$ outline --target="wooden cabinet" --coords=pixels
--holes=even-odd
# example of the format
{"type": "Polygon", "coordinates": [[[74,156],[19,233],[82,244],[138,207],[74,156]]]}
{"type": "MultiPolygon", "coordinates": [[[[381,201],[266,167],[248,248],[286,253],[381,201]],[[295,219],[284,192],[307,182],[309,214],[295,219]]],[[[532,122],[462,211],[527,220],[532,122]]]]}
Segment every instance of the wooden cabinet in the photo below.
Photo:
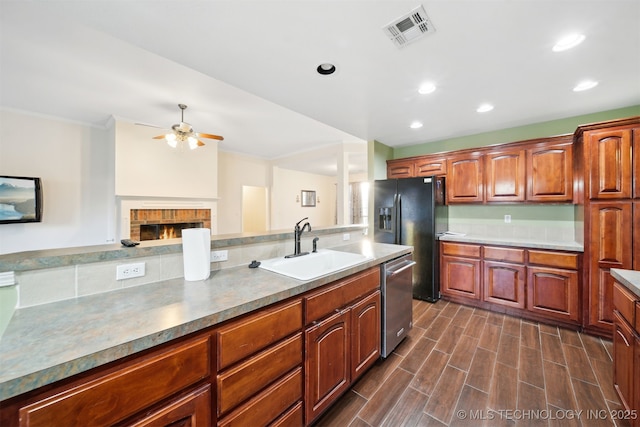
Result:
{"type": "Polygon", "coordinates": [[[426,156],[416,160],[414,163],[414,168],[415,176],[418,177],[428,176],[445,175],[447,171],[447,161],[446,157],[436,157],[426,156]]]}
{"type": "Polygon", "coordinates": [[[585,136],[585,148],[589,156],[588,170],[589,184],[589,198],[594,199],[621,199],[630,198],[632,194],[632,182],[631,178],[632,168],[632,162],[631,151],[633,130],[629,128],[613,128],[588,132],[585,136]]]}
{"type": "Polygon", "coordinates": [[[330,406],[339,396],[347,390],[351,383],[350,374],[350,341],[349,337],[350,329],[349,309],[338,312],[330,317],[307,329],[305,333],[307,379],[305,396],[306,414],[306,419],[310,421],[314,419],[330,406]]]}
{"type": "MultiPolygon", "coordinates": [[[[209,336],[207,335],[144,356],[115,370],[111,369],[94,375],[88,379],[79,380],[63,387],[59,387],[27,404],[19,404],[19,426],[30,427],[60,425],[76,425],[80,426],[116,424],[136,415],[208,378],[212,367],[209,336]]],[[[198,419],[204,427],[210,423],[210,419],[201,419],[205,415],[198,404],[203,398],[192,400],[198,397],[193,395],[190,403],[183,398],[173,400],[168,404],[153,410],[157,420],[166,419],[198,419]]],[[[151,423],[151,419],[147,419],[149,425],[158,425],[159,421],[151,423]]]]}
{"type": "Polygon", "coordinates": [[[484,198],[488,202],[521,202],[525,200],[525,183],[526,179],[525,166],[525,149],[513,149],[511,150],[500,150],[487,152],[484,156],[485,162],[484,185],[486,193],[484,198]]]}
{"type": "Polygon", "coordinates": [[[441,242],[441,294],[444,299],[541,321],[547,321],[571,327],[575,327],[581,324],[582,318],[580,308],[580,274],[581,258],[580,254],[554,251],[507,247],[498,247],[446,242],[441,242]]]}
{"type": "Polygon", "coordinates": [[[134,356],[89,371],[69,379],[2,402],[0,425],[31,427],[59,425],[78,426],[110,425],[117,426],[217,426],[222,427],[267,425],[285,427],[308,425],[357,379],[377,361],[380,355],[381,320],[380,269],[376,266],[285,301],[268,306],[134,356]]]}
{"type": "MultiPolygon", "coordinates": [[[[640,336],[640,322],[638,318],[640,314],[640,297],[627,290],[624,286],[616,282],[613,289],[614,322],[613,327],[613,367],[614,387],[625,410],[630,411],[635,411],[637,416],[640,409],[640,336]]],[[[640,421],[636,415],[636,419],[631,421],[633,426],[640,426],[640,421]]]]}
{"type": "Polygon", "coordinates": [[[523,309],[525,306],[525,285],[526,275],[524,263],[524,255],[525,251],[521,249],[485,247],[483,260],[483,300],[490,303],[523,309]]]}
{"type": "Polygon", "coordinates": [[[452,156],[448,161],[447,170],[447,203],[482,203],[484,199],[483,184],[483,159],[480,153],[472,153],[468,154],[452,156]]]}
{"type": "Polygon", "coordinates": [[[527,181],[526,200],[532,202],[573,202],[573,170],[574,166],[573,157],[573,145],[570,141],[559,144],[537,144],[532,148],[527,149],[526,160],[526,169],[527,181]]]}
{"type": "Polygon", "coordinates": [[[447,158],[439,155],[428,155],[387,161],[387,179],[417,177],[441,175],[446,174],[447,168],[447,158]]]}
{"type": "Polygon", "coordinates": [[[178,398],[165,405],[160,409],[154,411],[137,420],[132,420],[122,424],[123,425],[134,427],[163,427],[167,426],[176,427],[186,427],[209,426],[211,421],[211,394],[210,385],[208,384],[192,392],[178,398]]]}
{"type": "Polygon", "coordinates": [[[446,296],[461,297],[476,300],[480,299],[481,274],[480,269],[480,246],[445,242],[441,242],[441,295],[446,296]]]}
{"type": "Polygon", "coordinates": [[[559,252],[528,250],[529,257],[527,271],[527,309],[546,317],[571,322],[579,323],[581,319],[579,305],[580,297],[579,288],[580,282],[579,278],[580,260],[578,255],[559,252]]]}
{"type": "Polygon", "coordinates": [[[241,421],[254,425],[258,420],[262,423],[268,423],[273,421],[294,405],[302,402],[302,376],[296,374],[302,367],[304,349],[302,332],[303,311],[302,300],[296,299],[290,302],[273,306],[231,322],[216,331],[218,354],[217,360],[218,370],[216,378],[217,391],[216,398],[216,407],[219,426],[230,425],[241,421]],[[281,393],[283,398],[279,400],[262,397],[266,393],[281,393]],[[256,414],[260,414],[260,418],[255,418],[256,414]]]}
{"type": "Polygon", "coordinates": [[[387,161],[387,179],[406,178],[415,177],[415,167],[414,160],[410,159],[401,159],[399,160],[387,161]]]}
{"type": "Polygon", "coordinates": [[[613,320],[612,298],[613,294],[613,280],[609,272],[611,268],[636,269],[640,268],[640,215],[637,211],[640,204],[634,197],[638,197],[638,182],[640,135],[640,117],[599,124],[589,125],[578,129],[577,134],[582,153],[584,167],[585,219],[585,257],[588,267],[585,275],[587,286],[585,294],[585,316],[588,321],[584,328],[589,332],[611,337],[613,320]]]}
{"type": "Polygon", "coordinates": [[[613,320],[613,279],[610,273],[610,268],[632,269],[632,263],[632,203],[619,202],[617,203],[594,203],[590,205],[590,229],[589,244],[590,258],[589,272],[590,280],[588,305],[589,313],[587,325],[589,329],[610,336],[613,320]]]}
{"type": "Polygon", "coordinates": [[[355,380],[379,358],[381,337],[380,324],[381,305],[379,288],[380,284],[380,268],[374,268],[319,290],[305,298],[306,310],[305,351],[306,355],[305,364],[306,377],[305,386],[305,423],[310,424],[350,387],[355,380]]]}

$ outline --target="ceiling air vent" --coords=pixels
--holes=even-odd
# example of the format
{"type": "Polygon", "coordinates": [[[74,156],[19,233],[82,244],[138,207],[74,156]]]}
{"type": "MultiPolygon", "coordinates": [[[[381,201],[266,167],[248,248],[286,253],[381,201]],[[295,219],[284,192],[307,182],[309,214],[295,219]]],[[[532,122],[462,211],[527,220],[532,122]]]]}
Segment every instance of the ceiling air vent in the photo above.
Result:
{"type": "Polygon", "coordinates": [[[383,30],[396,46],[400,48],[428,34],[436,32],[423,7],[424,6],[418,6],[409,13],[396,19],[383,27],[383,30]]]}

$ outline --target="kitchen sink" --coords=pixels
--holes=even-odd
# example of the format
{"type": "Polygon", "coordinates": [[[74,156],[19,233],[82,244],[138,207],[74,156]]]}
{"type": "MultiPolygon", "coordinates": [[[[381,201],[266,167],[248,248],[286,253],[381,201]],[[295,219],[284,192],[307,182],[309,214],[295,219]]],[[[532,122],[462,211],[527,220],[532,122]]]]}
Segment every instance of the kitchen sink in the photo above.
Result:
{"type": "Polygon", "coordinates": [[[321,249],[316,252],[293,258],[287,258],[281,257],[269,259],[261,262],[260,268],[296,279],[303,280],[308,280],[351,267],[372,259],[372,256],[326,249],[321,249]]]}

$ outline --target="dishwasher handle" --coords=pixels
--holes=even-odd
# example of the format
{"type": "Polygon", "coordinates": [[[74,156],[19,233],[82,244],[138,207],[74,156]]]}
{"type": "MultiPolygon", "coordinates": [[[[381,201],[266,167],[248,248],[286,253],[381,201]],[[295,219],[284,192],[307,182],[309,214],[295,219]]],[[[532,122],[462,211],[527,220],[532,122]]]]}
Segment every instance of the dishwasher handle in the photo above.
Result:
{"type": "Polygon", "coordinates": [[[389,277],[396,275],[407,269],[412,267],[417,264],[415,261],[406,261],[402,267],[395,269],[388,269],[385,274],[389,277]]]}

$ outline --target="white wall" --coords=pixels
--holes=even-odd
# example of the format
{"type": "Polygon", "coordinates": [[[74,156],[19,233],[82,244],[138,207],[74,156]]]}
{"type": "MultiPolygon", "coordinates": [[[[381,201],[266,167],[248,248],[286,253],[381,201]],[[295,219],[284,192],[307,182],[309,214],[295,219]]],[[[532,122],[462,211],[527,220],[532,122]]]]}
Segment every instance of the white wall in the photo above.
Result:
{"type": "Polygon", "coordinates": [[[96,245],[113,242],[115,231],[115,204],[113,194],[114,171],[113,134],[110,130],[98,129],[85,125],[0,109],[0,174],[38,177],[42,178],[43,194],[43,219],[42,223],[0,224],[0,253],[10,253],[28,250],[96,245]]]}
{"type": "Polygon", "coordinates": [[[293,229],[296,223],[307,216],[312,227],[323,227],[335,225],[335,208],[336,194],[335,177],[313,174],[274,167],[273,172],[272,203],[272,230],[293,229]],[[302,189],[316,191],[316,197],[321,201],[314,207],[302,207],[300,201],[296,202],[296,196],[300,197],[302,189]]]}
{"type": "Polygon", "coordinates": [[[217,171],[218,157],[218,142],[214,140],[204,140],[206,145],[195,150],[172,148],[163,140],[152,139],[152,137],[164,133],[159,129],[118,121],[116,125],[115,162],[115,191],[117,196],[169,197],[207,199],[218,198],[218,175],[217,171]]]}
{"type": "Polygon", "coordinates": [[[218,213],[218,234],[238,233],[242,232],[242,186],[271,187],[271,167],[269,161],[233,153],[220,151],[218,157],[219,200],[217,205],[218,213]]]}

